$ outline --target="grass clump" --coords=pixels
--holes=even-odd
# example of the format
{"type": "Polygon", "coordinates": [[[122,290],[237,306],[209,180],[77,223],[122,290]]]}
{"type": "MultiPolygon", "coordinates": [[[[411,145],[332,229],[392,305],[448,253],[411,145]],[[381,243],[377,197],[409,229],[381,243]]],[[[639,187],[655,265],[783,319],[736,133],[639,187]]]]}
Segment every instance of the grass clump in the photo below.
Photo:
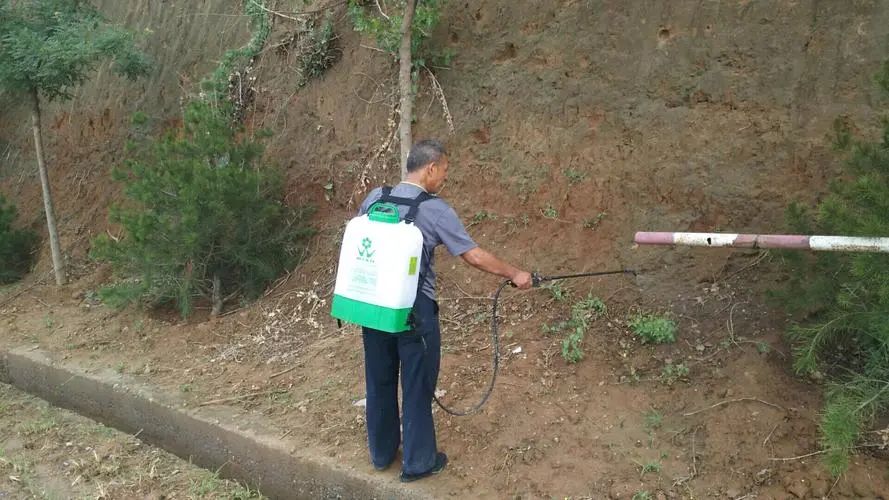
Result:
{"type": "Polygon", "coordinates": [[[641,339],[643,343],[662,344],[675,342],[675,337],[677,328],[674,321],[664,316],[660,316],[649,314],[639,314],[631,319],[629,325],[632,331],[641,339]]]}

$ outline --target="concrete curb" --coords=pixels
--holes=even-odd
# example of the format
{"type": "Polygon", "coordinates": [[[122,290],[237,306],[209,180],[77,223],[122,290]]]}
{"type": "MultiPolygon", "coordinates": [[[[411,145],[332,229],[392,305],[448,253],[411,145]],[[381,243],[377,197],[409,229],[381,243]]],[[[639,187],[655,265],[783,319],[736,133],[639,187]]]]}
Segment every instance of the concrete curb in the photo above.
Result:
{"type": "Polygon", "coordinates": [[[19,348],[0,353],[0,380],[56,405],[76,412],[127,433],[138,434],[140,439],[208,469],[219,470],[221,476],[238,480],[260,490],[266,496],[276,499],[328,498],[393,499],[432,498],[426,493],[407,488],[389,477],[382,477],[351,469],[337,462],[301,455],[298,449],[291,452],[300,443],[279,439],[280,434],[260,418],[235,414],[231,409],[214,407],[197,410],[185,409],[175,396],[164,394],[117,373],[88,374],[77,367],[62,366],[51,359],[48,354],[36,349],[19,348]]]}

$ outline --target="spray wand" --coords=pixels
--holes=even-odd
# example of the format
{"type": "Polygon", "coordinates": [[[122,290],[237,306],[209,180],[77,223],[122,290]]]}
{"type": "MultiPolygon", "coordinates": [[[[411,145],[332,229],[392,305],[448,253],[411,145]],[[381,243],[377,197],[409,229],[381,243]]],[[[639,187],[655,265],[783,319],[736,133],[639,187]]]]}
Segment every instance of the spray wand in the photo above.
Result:
{"type": "MultiPolygon", "coordinates": [[[[492,342],[492,375],[485,392],[479,402],[467,410],[461,411],[445,406],[433,392],[433,398],[440,408],[448,414],[456,416],[467,416],[477,413],[487,401],[493,390],[499,367],[499,335],[498,330],[499,324],[497,312],[500,294],[506,286],[516,286],[509,280],[504,280],[494,294],[492,300],[491,338],[492,342]]],[[[532,287],[539,287],[544,282],[557,280],[623,274],[637,276],[636,271],[628,269],[605,271],[552,276],[548,276],[532,273],[532,287]]]]}

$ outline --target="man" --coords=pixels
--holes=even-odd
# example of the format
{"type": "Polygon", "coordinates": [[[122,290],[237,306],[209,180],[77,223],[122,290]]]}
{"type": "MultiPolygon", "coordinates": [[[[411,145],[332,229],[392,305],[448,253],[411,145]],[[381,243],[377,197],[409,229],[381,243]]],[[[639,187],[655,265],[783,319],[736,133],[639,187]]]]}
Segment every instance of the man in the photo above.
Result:
{"type": "MultiPolygon", "coordinates": [[[[433,197],[420,204],[415,223],[423,234],[425,263],[417,296],[413,309],[413,329],[409,332],[394,335],[363,327],[367,399],[366,409],[368,437],[371,459],[376,470],[385,470],[393,461],[403,438],[403,458],[401,482],[409,482],[439,473],[447,463],[446,453],[438,452],[431,406],[439,371],[440,355],[440,333],[437,304],[435,300],[435,275],[432,265],[435,247],[443,244],[452,255],[459,256],[473,267],[509,279],[519,289],[529,289],[532,283],[531,274],[508,264],[482,249],[470,238],[455,211],[442,199],[433,197]],[[402,385],[402,417],[399,416],[397,394],[400,370],[402,385]]],[[[433,195],[441,190],[448,175],[448,156],[442,144],[434,140],[426,140],[413,145],[407,161],[407,179],[392,188],[391,196],[414,199],[423,192],[433,195]]],[[[381,198],[383,189],[377,188],[369,194],[360,207],[360,214],[366,213],[372,204],[381,198]]],[[[407,214],[408,207],[399,207],[403,218],[407,214]]]]}

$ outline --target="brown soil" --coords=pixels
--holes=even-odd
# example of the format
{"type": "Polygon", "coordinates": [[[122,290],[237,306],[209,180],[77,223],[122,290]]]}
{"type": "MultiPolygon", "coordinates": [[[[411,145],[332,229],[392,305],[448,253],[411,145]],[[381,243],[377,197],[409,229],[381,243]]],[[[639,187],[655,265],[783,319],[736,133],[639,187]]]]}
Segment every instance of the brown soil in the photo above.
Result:
{"type": "MultiPolygon", "coordinates": [[[[645,271],[636,279],[614,278],[565,282],[570,298],[560,302],[547,290],[508,294],[503,310],[503,366],[493,398],[480,415],[460,419],[437,413],[440,446],[453,458],[446,474],[416,487],[462,497],[630,497],[640,491],[679,497],[887,497],[889,491],[884,452],[857,454],[850,471],[834,483],[816,456],[778,461],[816,451],[821,386],[791,374],[789,348],[781,338],[789,319],[766,304],[765,292],[784,278],[778,257],[750,252],[632,248],[632,233],[641,229],[781,231],[783,207],[792,199],[815,200],[839,165],[827,139],[833,119],[844,114],[869,134],[879,110],[872,107],[869,78],[882,58],[889,27],[889,8],[872,4],[714,2],[699,5],[569,1],[546,4],[498,1],[448,5],[432,42],[457,53],[452,69],[438,72],[457,131],[448,139],[454,169],[445,193],[480,244],[511,261],[550,274],[626,266],[645,271]],[[574,365],[561,359],[561,335],[545,336],[541,327],[567,318],[572,304],[591,293],[607,302],[608,316],[593,323],[584,343],[585,359],[574,365]],[[626,327],[629,316],[640,311],[670,314],[680,325],[676,344],[643,346],[626,327]],[[690,373],[673,382],[660,378],[667,363],[687,365],[690,373]]],[[[31,278],[0,295],[2,342],[10,346],[30,342],[95,368],[114,367],[190,396],[192,402],[277,390],[233,403],[245,410],[267,414],[318,453],[367,469],[362,409],[352,404],[364,397],[361,345],[353,327],[338,331],[327,315],[340,230],[367,186],[395,180],[397,174],[393,122],[395,65],[352,31],[342,11],[336,9],[342,59],[321,78],[298,90],[292,54],[268,50],[255,68],[259,81],[248,127],[273,129],[266,156],[286,169],[290,188],[287,203],[318,206],[309,258],[262,299],[215,321],[206,321],[206,310],[186,322],[154,312],[112,312],[96,302],[94,291],[111,277],[86,259],[90,237],[110,229],[104,217],[119,188],[109,188],[107,170],[121,156],[133,110],[157,111],[156,129],[175,124],[177,85],[200,79],[220,50],[243,42],[244,27],[223,16],[200,16],[199,33],[168,42],[183,48],[183,61],[171,59],[163,43],[151,38],[152,48],[166,63],[164,74],[136,87],[102,76],[73,103],[50,108],[47,136],[63,241],[75,281],[61,290],[40,283],[51,265],[45,248],[31,278]]],[[[476,400],[490,375],[487,297],[498,282],[447,256],[439,256],[444,352],[441,387],[448,403],[466,406],[476,400]]],[[[17,155],[0,170],[0,188],[18,202],[26,221],[40,228],[40,191],[30,171],[27,129],[4,124],[1,137],[17,155]]],[[[170,35],[190,4],[172,1],[168,10],[139,15],[145,1],[113,11],[134,26],[170,35]]],[[[447,136],[447,126],[426,76],[417,103],[416,137],[447,136]]],[[[279,17],[272,40],[285,39],[291,27],[279,17]]],[[[233,7],[210,1],[205,13],[237,12],[233,7]]],[[[9,108],[10,124],[24,116],[19,108],[9,108]]]]}

